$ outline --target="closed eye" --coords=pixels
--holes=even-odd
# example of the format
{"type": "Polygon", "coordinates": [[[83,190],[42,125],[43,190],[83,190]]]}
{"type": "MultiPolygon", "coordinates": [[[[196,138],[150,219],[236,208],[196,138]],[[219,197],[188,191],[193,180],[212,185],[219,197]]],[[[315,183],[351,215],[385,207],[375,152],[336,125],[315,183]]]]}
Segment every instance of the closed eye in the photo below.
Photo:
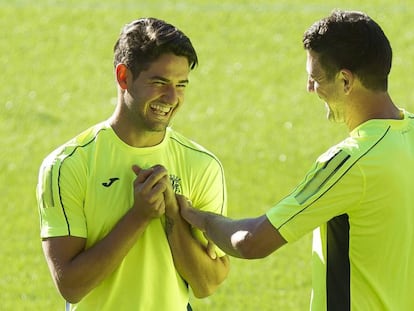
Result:
{"type": "MultiPolygon", "coordinates": [[[[159,87],[167,85],[172,84],[172,81],[169,80],[161,77],[152,77],[154,78],[150,79],[149,84],[151,84],[155,86],[159,86],[159,87]]],[[[181,80],[183,81],[178,81],[177,85],[176,83],[175,86],[177,88],[182,89],[186,88],[189,82],[188,80],[181,80]]]]}
{"type": "Polygon", "coordinates": [[[176,87],[180,88],[184,88],[187,87],[188,83],[188,81],[184,83],[177,84],[176,87]]]}

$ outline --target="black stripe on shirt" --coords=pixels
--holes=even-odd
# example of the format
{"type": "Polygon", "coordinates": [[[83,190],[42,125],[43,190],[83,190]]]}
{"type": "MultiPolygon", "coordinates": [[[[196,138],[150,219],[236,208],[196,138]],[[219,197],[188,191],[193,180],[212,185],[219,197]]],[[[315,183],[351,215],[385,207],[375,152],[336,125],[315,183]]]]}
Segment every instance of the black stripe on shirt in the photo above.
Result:
{"type": "Polygon", "coordinates": [[[327,311],[350,311],[350,272],[349,249],[349,219],[347,214],[343,214],[332,219],[327,223],[327,252],[326,275],[326,285],[327,311]]]}
{"type": "Polygon", "coordinates": [[[60,162],[58,169],[58,177],[57,175],[58,183],[57,181],[59,199],[63,214],[64,214],[67,226],[68,234],[68,236],[71,236],[71,229],[68,217],[63,202],[61,187],[60,180],[61,182],[61,171],[64,161],[74,155],[76,151],[80,148],[83,148],[94,142],[95,142],[96,138],[101,132],[102,131],[106,130],[106,128],[101,128],[82,145],[68,145],[63,148],[61,154],[66,154],[60,162]],[[73,148],[73,151],[72,149],[69,153],[68,150],[69,148],[73,148]],[[68,152],[67,154],[65,153],[68,152]]]}
{"type": "Polygon", "coordinates": [[[303,204],[308,199],[318,192],[326,183],[342,166],[350,157],[350,155],[341,149],[340,151],[330,158],[315,174],[309,182],[307,182],[303,189],[295,196],[296,199],[299,204],[303,204]]]}

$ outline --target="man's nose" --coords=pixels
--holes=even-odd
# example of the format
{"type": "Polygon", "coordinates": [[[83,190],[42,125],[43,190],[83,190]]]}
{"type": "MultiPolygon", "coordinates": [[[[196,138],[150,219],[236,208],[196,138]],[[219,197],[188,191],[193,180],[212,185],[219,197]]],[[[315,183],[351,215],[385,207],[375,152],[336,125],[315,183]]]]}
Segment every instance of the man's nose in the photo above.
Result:
{"type": "Polygon", "coordinates": [[[166,87],[163,97],[164,101],[168,104],[176,104],[178,100],[178,94],[177,90],[174,85],[170,85],[166,87]]]}

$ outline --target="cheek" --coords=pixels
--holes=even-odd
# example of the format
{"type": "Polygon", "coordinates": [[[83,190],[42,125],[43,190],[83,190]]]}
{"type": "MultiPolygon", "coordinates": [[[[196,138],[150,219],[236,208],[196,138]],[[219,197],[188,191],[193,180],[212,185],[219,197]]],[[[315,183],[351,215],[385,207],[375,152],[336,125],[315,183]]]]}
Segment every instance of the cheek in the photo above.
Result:
{"type": "Polygon", "coordinates": [[[319,85],[315,85],[314,90],[315,93],[320,97],[325,97],[324,95],[325,93],[323,89],[324,88],[320,88],[319,85]]]}
{"type": "Polygon", "coordinates": [[[182,106],[182,103],[178,104],[172,111],[171,114],[171,118],[175,117],[175,116],[178,112],[182,106]]]}
{"type": "Polygon", "coordinates": [[[329,97],[330,98],[331,98],[333,93],[334,93],[334,88],[330,85],[328,85],[324,84],[323,86],[319,85],[316,85],[315,87],[315,91],[318,95],[318,96],[323,98],[325,99],[329,97]]]}
{"type": "Polygon", "coordinates": [[[177,97],[182,101],[184,100],[185,94],[185,89],[178,89],[177,92],[177,97]]]}
{"type": "Polygon", "coordinates": [[[320,84],[316,82],[313,82],[313,88],[314,92],[319,93],[324,89],[322,88],[321,88],[320,84]]]}

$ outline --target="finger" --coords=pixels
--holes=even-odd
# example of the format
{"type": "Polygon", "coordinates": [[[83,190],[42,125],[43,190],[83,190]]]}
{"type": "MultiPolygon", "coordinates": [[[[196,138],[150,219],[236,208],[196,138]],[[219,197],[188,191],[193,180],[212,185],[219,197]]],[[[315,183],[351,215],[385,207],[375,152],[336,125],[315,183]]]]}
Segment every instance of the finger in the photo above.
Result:
{"type": "Polygon", "coordinates": [[[152,168],[153,172],[158,175],[159,174],[161,176],[168,176],[168,172],[166,168],[161,165],[154,165],[152,168]]]}
{"type": "Polygon", "coordinates": [[[166,170],[165,167],[160,164],[157,164],[151,167],[155,170],[156,169],[166,170]]]}
{"type": "Polygon", "coordinates": [[[164,193],[166,201],[169,202],[174,200],[175,202],[175,193],[173,189],[172,184],[169,177],[167,175],[165,178],[164,176],[163,182],[165,185],[166,186],[165,193],[164,193]]]}
{"type": "Polygon", "coordinates": [[[143,212],[151,218],[157,218],[165,214],[165,204],[163,199],[161,198],[159,198],[156,200],[148,206],[147,207],[143,212]]]}
{"type": "MultiPolygon", "coordinates": [[[[168,175],[166,170],[164,169],[160,169],[156,168],[156,169],[152,168],[151,170],[152,170],[150,174],[146,172],[141,171],[140,175],[143,174],[145,175],[145,181],[143,181],[143,185],[142,187],[144,191],[148,191],[149,192],[157,185],[162,185],[163,189],[162,191],[165,191],[168,179],[168,175]],[[167,177],[167,179],[164,178],[167,177]]],[[[142,178],[139,176],[137,177],[138,181],[142,178]]]]}
{"type": "Polygon", "coordinates": [[[136,185],[135,191],[140,194],[140,195],[145,201],[146,202],[154,206],[157,202],[162,200],[164,203],[164,195],[166,187],[164,183],[157,183],[153,188],[149,189],[148,185],[140,184],[136,185]]]}
{"type": "Polygon", "coordinates": [[[185,196],[179,194],[175,194],[177,201],[181,211],[183,211],[186,207],[187,209],[187,200],[185,196]]]}
{"type": "Polygon", "coordinates": [[[139,183],[143,183],[152,173],[152,168],[148,169],[143,169],[136,165],[133,165],[132,168],[137,177],[135,181],[135,182],[139,183]]]}
{"type": "Polygon", "coordinates": [[[167,173],[165,169],[160,168],[154,169],[153,167],[148,169],[143,169],[136,165],[132,165],[132,169],[137,176],[135,180],[134,181],[134,186],[135,188],[139,187],[144,190],[149,191],[158,181],[160,179],[167,175],[167,173]]]}
{"type": "Polygon", "coordinates": [[[208,238],[204,232],[204,236],[205,236],[207,240],[207,244],[206,249],[207,253],[211,259],[215,260],[217,257],[217,255],[215,249],[215,244],[210,240],[208,238]]]}
{"type": "Polygon", "coordinates": [[[133,164],[132,169],[137,176],[142,169],[141,168],[141,167],[138,166],[138,165],[134,165],[133,164]]]}
{"type": "Polygon", "coordinates": [[[190,217],[191,219],[189,212],[191,211],[190,207],[192,207],[190,202],[192,202],[185,197],[185,196],[178,194],[176,194],[177,203],[178,203],[181,216],[188,222],[190,222],[190,217]]]}
{"type": "Polygon", "coordinates": [[[154,185],[149,191],[149,195],[156,197],[160,196],[164,197],[164,193],[165,193],[167,188],[167,184],[165,182],[161,181],[160,181],[154,185]]]}
{"type": "Polygon", "coordinates": [[[159,198],[154,204],[154,208],[158,216],[165,214],[165,203],[163,198],[159,198]]]}
{"type": "Polygon", "coordinates": [[[179,194],[175,194],[178,202],[180,206],[187,207],[192,207],[192,202],[188,198],[183,195],[179,194]]]}

